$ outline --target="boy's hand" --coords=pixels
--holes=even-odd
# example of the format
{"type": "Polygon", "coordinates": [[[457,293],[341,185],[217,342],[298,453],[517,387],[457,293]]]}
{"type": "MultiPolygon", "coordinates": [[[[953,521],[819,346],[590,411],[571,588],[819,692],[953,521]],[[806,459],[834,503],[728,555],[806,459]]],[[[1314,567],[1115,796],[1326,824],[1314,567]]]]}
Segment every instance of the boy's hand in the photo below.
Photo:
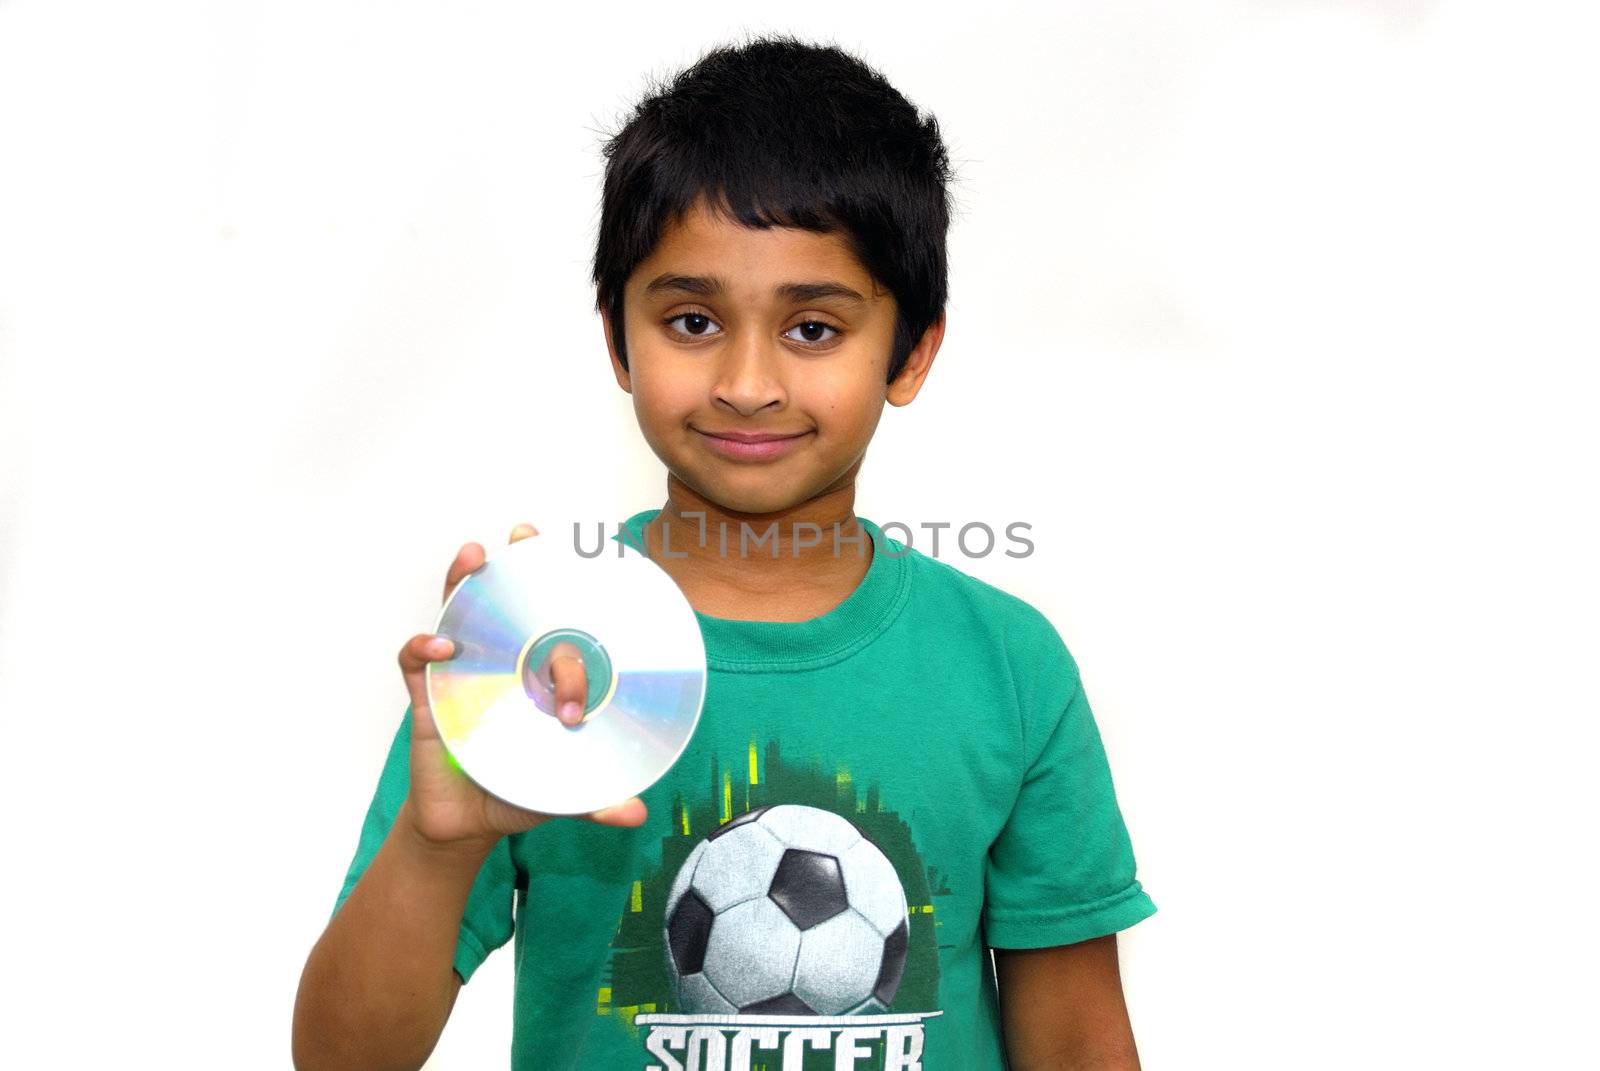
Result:
{"type": "MultiPolygon", "coordinates": [[[[405,821],[422,841],[431,845],[487,850],[502,836],[528,830],[549,820],[552,816],[518,807],[487,793],[452,764],[437,730],[429,704],[424,673],[428,662],[445,661],[454,655],[454,646],[447,638],[422,633],[409,639],[398,655],[413,711],[410,756],[410,790],[396,821],[405,821]]],[[[588,681],[576,647],[559,643],[551,652],[549,674],[563,725],[579,724],[588,681]]],[[[646,817],[645,805],[638,797],[580,817],[602,825],[639,826],[646,817]]],[[[469,543],[462,547],[449,569],[444,589],[445,599],[464,577],[484,565],[485,553],[481,544],[469,543]]],[[[539,534],[534,527],[523,523],[511,531],[511,543],[539,534]]]]}

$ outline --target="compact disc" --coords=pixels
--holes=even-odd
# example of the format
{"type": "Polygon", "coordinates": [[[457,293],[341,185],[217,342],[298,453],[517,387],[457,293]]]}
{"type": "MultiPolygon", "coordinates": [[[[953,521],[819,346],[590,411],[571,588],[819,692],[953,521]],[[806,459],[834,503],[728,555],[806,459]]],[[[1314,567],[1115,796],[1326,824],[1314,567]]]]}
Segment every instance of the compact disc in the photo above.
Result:
{"type": "Polygon", "coordinates": [[[618,557],[616,541],[606,541],[598,556],[586,557],[557,537],[540,534],[502,547],[450,592],[433,631],[454,641],[454,657],[426,665],[428,699],[443,743],[466,775],[488,792],[518,806],[550,814],[578,815],[627,800],[658,780],[685,749],[698,722],[705,694],[706,666],[703,640],[695,613],[674,581],[651,559],[631,548],[618,557]],[[549,674],[549,653],[563,641],[575,647],[584,664],[588,688],[583,721],[569,728],[556,718],[549,674]]]}

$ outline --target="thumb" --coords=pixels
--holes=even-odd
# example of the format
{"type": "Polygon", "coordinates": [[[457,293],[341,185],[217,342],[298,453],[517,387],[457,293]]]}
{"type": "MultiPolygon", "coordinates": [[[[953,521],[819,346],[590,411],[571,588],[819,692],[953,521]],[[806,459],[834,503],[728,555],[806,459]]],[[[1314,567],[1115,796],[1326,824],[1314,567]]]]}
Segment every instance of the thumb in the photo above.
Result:
{"type": "Polygon", "coordinates": [[[635,796],[626,801],[590,812],[579,817],[599,825],[631,828],[639,826],[649,817],[647,807],[639,797],[635,796]]]}

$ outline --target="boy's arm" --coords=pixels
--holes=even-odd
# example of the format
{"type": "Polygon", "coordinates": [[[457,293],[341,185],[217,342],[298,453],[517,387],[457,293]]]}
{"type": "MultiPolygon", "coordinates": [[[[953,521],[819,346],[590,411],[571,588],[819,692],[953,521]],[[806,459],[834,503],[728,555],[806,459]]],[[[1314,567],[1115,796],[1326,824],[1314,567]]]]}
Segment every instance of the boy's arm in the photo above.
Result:
{"type": "Polygon", "coordinates": [[[406,811],[408,801],[376,854],[312,950],[303,972],[293,1014],[292,1058],[296,1068],[420,1068],[437,1044],[462,983],[452,966],[458,933],[473,882],[493,843],[471,848],[440,847],[419,838],[406,811]]]}
{"type": "MultiPolygon", "coordinates": [[[[470,967],[511,936],[512,863],[506,838],[540,826],[552,816],[522,808],[487,794],[451,761],[430,709],[425,670],[429,663],[447,661],[455,655],[453,640],[425,633],[410,637],[397,658],[411,703],[394,740],[368,814],[355,864],[361,871],[308,957],[294,1007],[291,1049],[295,1067],[419,1068],[435,1047],[470,967]],[[474,934],[466,918],[480,874],[491,870],[484,900],[491,900],[487,934],[482,911],[474,934]]],[[[588,686],[581,658],[572,644],[555,644],[546,660],[557,711],[564,724],[575,724],[588,686]]],[[[637,826],[647,818],[644,803],[637,797],[581,816],[582,820],[613,826],[637,826]]],[[[470,542],[461,548],[446,575],[444,598],[487,561],[483,546],[470,542]]],[[[512,543],[538,535],[537,529],[524,523],[511,531],[512,543]]]]}
{"type": "Polygon", "coordinates": [[[1009,1066],[1014,1071],[1138,1071],[1140,1065],[1121,986],[1115,933],[1079,943],[1036,949],[994,949],[1002,1024],[1009,1066]]]}

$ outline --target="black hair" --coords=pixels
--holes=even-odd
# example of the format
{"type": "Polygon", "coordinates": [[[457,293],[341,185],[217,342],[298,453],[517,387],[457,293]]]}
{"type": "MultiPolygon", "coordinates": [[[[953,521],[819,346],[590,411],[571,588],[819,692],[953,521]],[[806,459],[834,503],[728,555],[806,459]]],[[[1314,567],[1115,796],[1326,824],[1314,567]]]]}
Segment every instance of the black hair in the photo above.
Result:
{"type": "Polygon", "coordinates": [[[812,44],[781,33],[716,47],[665,83],[656,82],[601,151],[607,159],[593,269],[597,311],[608,316],[619,361],[627,369],[622,297],[627,278],[653,250],[667,227],[703,196],[711,207],[750,227],[790,226],[817,232],[838,231],[871,277],[895,296],[898,313],[887,379],[894,380],[923,332],[943,314],[948,292],[946,238],[950,217],[950,162],[934,116],[922,114],[873,67],[833,45],[812,44]]]}

